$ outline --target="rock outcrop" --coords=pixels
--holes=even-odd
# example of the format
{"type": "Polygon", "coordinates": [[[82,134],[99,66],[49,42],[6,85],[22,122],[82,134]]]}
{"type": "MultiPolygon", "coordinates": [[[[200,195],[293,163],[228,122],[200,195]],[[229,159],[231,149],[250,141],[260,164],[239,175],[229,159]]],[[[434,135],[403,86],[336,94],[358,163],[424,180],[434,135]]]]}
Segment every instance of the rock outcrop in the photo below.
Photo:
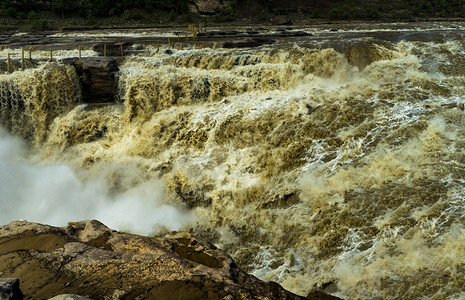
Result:
{"type": "Polygon", "coordinates": [[[115,59],[108,57],[86,57],[81,59],[77,58],[63,59],[62,63],[74,66],[80,79],[80,83],[82,87],[82,101],[86,103],[107,103],[114,102],[117,84],[115,77],[115,73],[119,70],[118,64],[115,59]]]}
{"type": "Polygon", "coordinates": [[[129,42],[117,43],[112,42],[108,43],[99,43],[93,46],[92,48],[98,55],[99,56],[120,57],[124,55],[124,53],[128,53],[128,49],[134,44],[129,42]]]}
{"type": "Polygon", "coordinates": [[[25,299],[46,299],[64,294],[74,294],[96,299],[261,299],[307,299],[284,290],[278,283],[264,282],[242,271],[228,254],[212,245],[194,237],[187,233],[176,233],[169,236],[153,238],[120,232],[111,229],[96,220],[82,222],[71,223],[65,228],[56,227],[23,221],[16,221],[0,227],[0,277],[19,278],[25,299]]]}
{"type": "Polygon", "coordinates": [[[203,15],[213,15],[220,12],[226,8],[234,2],[231,0],[220,0],[222,1],[214,0],[192,0],[191,2],[190,0],[191,8],[191,12],[196,13],[203,15]]]}

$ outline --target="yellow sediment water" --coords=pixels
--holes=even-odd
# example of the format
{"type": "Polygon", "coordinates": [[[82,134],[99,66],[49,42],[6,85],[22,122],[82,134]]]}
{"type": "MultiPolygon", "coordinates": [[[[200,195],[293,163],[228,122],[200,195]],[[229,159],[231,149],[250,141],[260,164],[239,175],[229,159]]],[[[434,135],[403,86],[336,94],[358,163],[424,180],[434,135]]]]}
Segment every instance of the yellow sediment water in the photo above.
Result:
{"type": "Polygon", "coordinates": [[[81,93],[77,76],[74,67],[68,67],[58,66],[55,64],[50,64],[38,69],[30,69],[23,71],[19,71],[9,74],[0,75],[0,117],[2,125],[8,129],[13,133],[20,135],[29,139],[38,145],[45,140],[51,123],[57,116],[68,111],[79,102],[81,93]]]}
{"type": "Polygon", "coordinates": [[[35,146],[34,154],[44,163],[62,162],[72,166],[81,180],[103,173],[110,192],[116,195],[144,182],[160,181],[164,188],[164,203],[190,210],[196,216],[184,229],[209,240],[229,252],[242,268],[265,280],[277,281],[292,291],[302,295],[319,288],[348,299],[407,298],[461,298],[464,284],[465,181],[464,136],[465,71],[458,63],[465,52],[464,45],[457,41],[436,43],[404,42],[358,48],[345,55],[331,48],[309,48],[297,46],[231,50],[206,48],[193,50],[173,50],[173,55],[150,49],[143,55],[127,57],[118,74],[119,102],[109,106],[79,104],[80,94],[76,75],[73,68],[52,64],[33,70],[0,75],[1,123],[12,132],[31,140],[35,146]]]}

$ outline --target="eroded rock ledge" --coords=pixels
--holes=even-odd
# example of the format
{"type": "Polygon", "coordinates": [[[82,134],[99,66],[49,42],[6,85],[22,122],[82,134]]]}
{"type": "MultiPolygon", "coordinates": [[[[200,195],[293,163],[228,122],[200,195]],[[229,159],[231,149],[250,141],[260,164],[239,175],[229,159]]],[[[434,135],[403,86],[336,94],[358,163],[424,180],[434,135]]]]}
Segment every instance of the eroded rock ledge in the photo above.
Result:
{"type": "MultiPolygon", "coordinates": [[[[23,221],[16,221],[4,226],[0,226],[0,278],[19,278],[21,289],[25,299],[46,299],[62,294],[76,294],[97,299],[306,299],[284,290],[278,283],[261,281],[238,268],[233,260],[227,253],[204,241],[198,239],[187,233],[178,233],[162,238],[154,238],[119,232],[111,229],[96,220],[71,223],[65,228],[61,228],[23,221]]],[[[308,299],[322,299],[320,294],[314,296],[309,295],[308,299]]]]}
{"type": "Polygon", "coordinates": [[[115,74],[119,69],[118,65],[115,59],[110,57],[86,57],[82,58],[70,58],[61,60],[62,63],[74,66],[79,77],[82,88],[82,101],[85,103],[111,103],[115,102],[115,96],[117,83],[115,74]]]}

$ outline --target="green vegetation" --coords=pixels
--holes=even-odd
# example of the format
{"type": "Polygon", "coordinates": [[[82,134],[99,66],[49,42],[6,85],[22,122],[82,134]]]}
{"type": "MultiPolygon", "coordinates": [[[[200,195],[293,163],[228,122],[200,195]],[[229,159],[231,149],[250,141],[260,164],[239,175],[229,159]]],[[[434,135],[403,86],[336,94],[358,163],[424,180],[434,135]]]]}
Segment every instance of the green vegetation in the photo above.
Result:
{"type": "Polygon", "coordinates": [[[235,20],[237,17],[236,10],[235,12],[234,4],[231,5],[224,9],[219,13],[215,15],[215,21],[220,22],[226,22],[235,20]]]}
{"type": "Polygon", "coordinates": [[[328,20],[416,20],[436,18],[465,18],[465,0],[393,0],[389,1],[381,0],[349,0],[307,1],[302,0],[291,2],[284,0],[233,0],[228,2],[217,0],[220,8],[222,3],[229,4],[218,10],[213,14],[206,16],[200,16],[189,10],[189,0],[25,0],[21,1],[9,0],[0,0],[0,26],[5,26],[11,28],[23,28],[31,30],[45,30],[62,28],[66,26],[99,26],[154,25],[180,23],[206,22],[211,23],[236,22],[244,25],[244,19],[248,22],[286,24],[302,21],[319,19],[328,20]]]}
{"type": "Polygon", "coordinates": [[[328,17],[332,19],[343,19],[347,20],[356,19],[401,19],[454,17],[465,18],[465,2],[462,0],[439,0],[435,1],[425,0],[394,0],[387,2],[383,0],[373,0],[369,1],[363,0],[347,0],[334,3],[328,13],[328,17]]]}
{"type": "MultiPolygon", "coordinates": [[[[156,10],[165,11],[176,16],[188,12],[188,0],[164,0],[160,1],[154,0],[63,0],[57,0],[39,1],[35,0],[15,1],[4,0],[0,2],[0,15],[7,16],[17,19],[26,19],[31,12],[50,11],[63,18],[70,15],[78,15],[86,19],[98,17],[122,16],[126,11],[137,10],[145,11],[147,12],[156,10]]],[[[142,12],[138,16],[136,11],[134,19],[142,18],[142,12]]]]}
{"type": "Polygon", "coordinates": [[[48,21],[44,19],[40,19],[42,20],[36,20],[32,22],[29,26],[29,29],[33,31],[42,31],[51,29],[51,27],[48,21]]]}

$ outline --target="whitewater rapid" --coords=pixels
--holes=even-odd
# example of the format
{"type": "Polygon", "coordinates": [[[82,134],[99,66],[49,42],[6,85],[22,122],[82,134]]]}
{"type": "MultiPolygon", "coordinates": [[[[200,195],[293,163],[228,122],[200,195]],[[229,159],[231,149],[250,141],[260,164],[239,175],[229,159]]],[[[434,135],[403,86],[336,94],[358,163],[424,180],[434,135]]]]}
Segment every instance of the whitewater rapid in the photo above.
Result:
{"type": "Polygon", "coordinates": [[[421,298],[456,299],[465,297],[465,219],[465,163],[464,156],[465,50],[464,33],[462,27],[434,26],[429,36],[421,30],[353,29],[337,32],[306,30],[314,35],[298,40],[287,40],[253,49],[218,49],[194,47],[156,52],[153,45],[141,45],[145,53],[125,58],[118,74],[118,99],[113,105],[95,106],[82,103],[78,78],[74,68],[56,63],[47,63],[35,69],[0,75],[0,121],[7,131],[0,134],[1,224],[17,218],[58,224],[79,219],[96,218],[113,227],[152,234],[163,234],[171,230],[187,230],[229,252],[241,267],[262,279],[276,281],[295,293],[304,295],[317,288],[347,299],[421,298]],[[338,45],[337,34],[346,39],[338,45]]]}

